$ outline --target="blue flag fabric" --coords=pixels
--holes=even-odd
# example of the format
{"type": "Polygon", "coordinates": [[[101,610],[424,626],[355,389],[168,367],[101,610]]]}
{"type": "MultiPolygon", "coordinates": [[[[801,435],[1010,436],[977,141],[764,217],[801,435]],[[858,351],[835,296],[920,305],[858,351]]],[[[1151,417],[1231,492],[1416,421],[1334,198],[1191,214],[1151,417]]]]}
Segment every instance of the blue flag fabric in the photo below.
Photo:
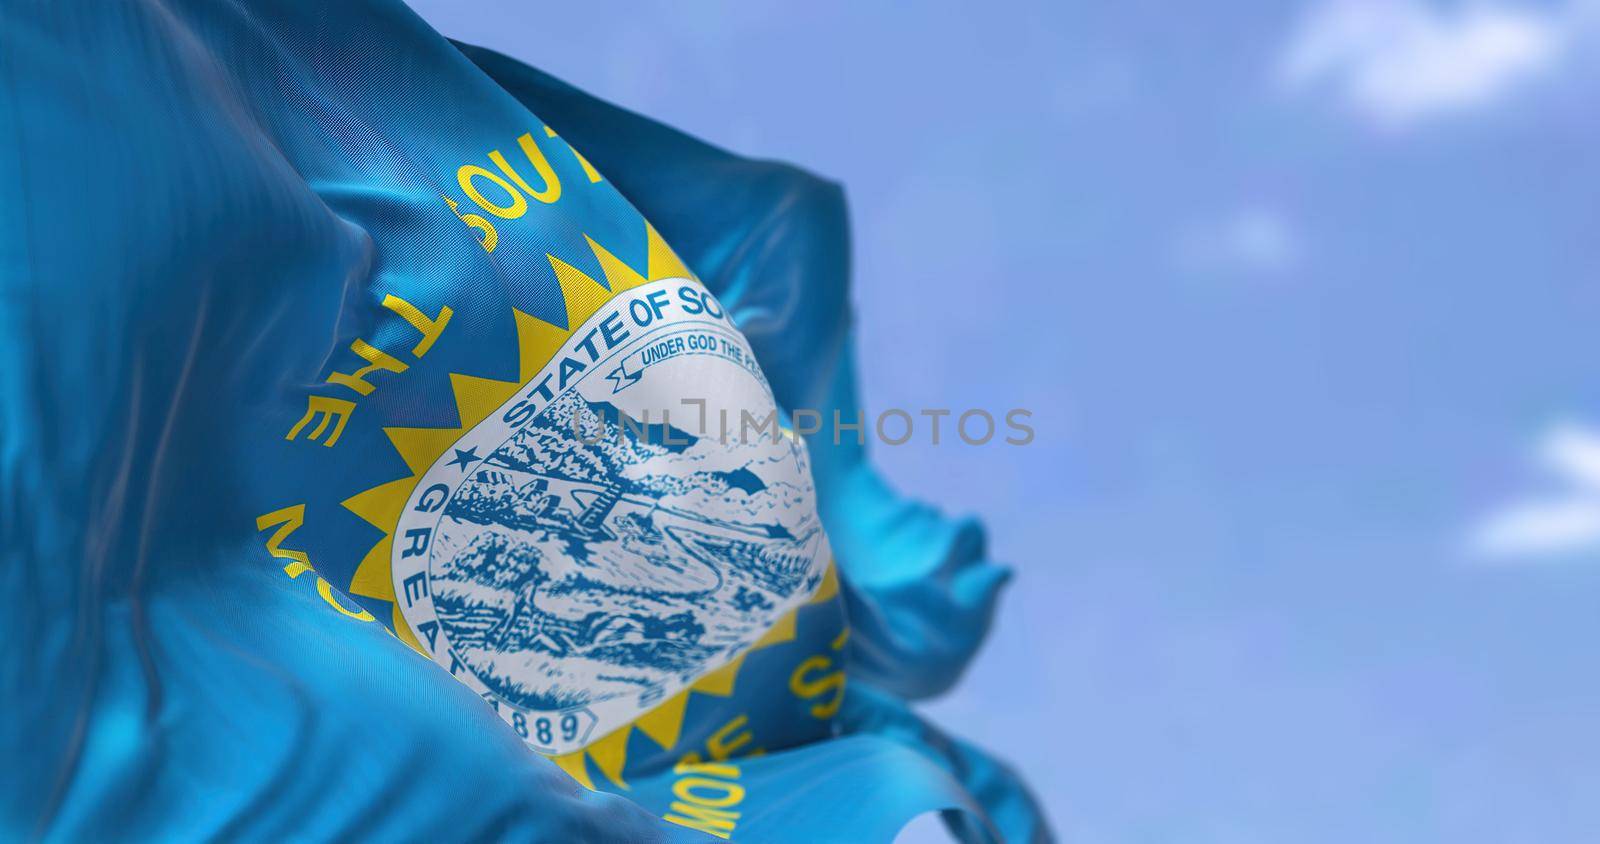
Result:
{"type": "Polygon", "coordinates": [[[0,816],[5,837],[104,838],[885,841],[914,814],[941,810],[964,841],[1043,841],[1050,835],[1025,789],[1002,765],[919,721],[903,701],[948,689],[980,644],[1005,573],[986,561],[981,531],[897,496],[870,470],[860,443],[796,435],[795,408],[856,415],[849,335],[847,218],[838,188],[786,165],[744,160],[592,98],[498,54],[448,42],[396,2],[21,4],[0,9],[0,268],[0,546],[7,592],[4,747],[10,757],[0,816]],[[730,412],[763,433],[729,438],[720,418],[730,412]]]}

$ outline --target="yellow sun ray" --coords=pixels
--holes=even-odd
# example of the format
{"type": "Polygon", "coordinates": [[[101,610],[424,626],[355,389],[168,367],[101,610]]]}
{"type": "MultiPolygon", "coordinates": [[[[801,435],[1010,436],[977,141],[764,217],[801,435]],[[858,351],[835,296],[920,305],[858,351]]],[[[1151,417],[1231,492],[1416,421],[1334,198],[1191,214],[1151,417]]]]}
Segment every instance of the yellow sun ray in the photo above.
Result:
{"type": "Polygon", "coordinates": [[[701,677],[692,687],[694,691],[704,694],[725,697],[731,696],[733,692],[738,673],[747,654],[741,654],[723,666],[701,677]]]}
{"type": "Polygon", "coordinates": [[[450,377],[460,420],[460,431],[470,430],[516,393],[520,386],[518,382],[502,381],[452,373],[450,377]]]}
{"type": "Polygon", "coordinates": [[[342,506],[372,525],[389,532],[397,522],[414,486],[408,477],[369,489],[342,502],[342,506]]]}
{"type": "Polygon", "coordinates": [[[585,749],[600,770],[611,782],[624,789],[629,788],[623,779],[622,772],[626,762],[626,752],[628,740],[632,733],[634,725],[630,723],[619,728],[592,743],[585,749]]]}
{"type": "Polygon", "coordinates": [[[514,309],[513,314],[517,330],[519,350],[519,379],[522,384],[529,382],[556,353],[569,335],[567,331],[524,312],[514,309]]]}
{"type": "Polygon", "coordinates": [[[587,274],[553,255],[547,256],[562,290],[566,305],[568,333],[575,329],[591,316],[607,301],[612,297],[613,293],[587,274]]]}
{"type": "Polygon", "coordinates": [[[392,537],[386,536],[365,555],[353,576],[350,588],[352,594],[391,602],[395,602],[392,580],[389,576],[389,563],[392,553],[392,537]]]}
{"type": "Polygon", "coordinates": [[[689,689],[684,689],[663,701],[651,710],[635,719],[634,725],[664,749],[670,749],[676,745],[683,723],[683,719],[689,696],[689,689]]]}
{"type": "MultiPolygon", "coordinates": [[[[384,428],[391,443],[413,474],[411,479],[414,483],[450,445],[457,441],[463,432],[461,428],[396,428],[384,428]]],[[[387,530],[394,528],[394,520],[383,526],[387,530]]]]}
{"type": "Polygon", "coordinates": [[[649,282],[674,277],[694,277],[692,273],[682,262],[652,225],[646,224],[647,244],[647,273],[649,282]]]}
{"type": "Polygon", "coordinates": [[[820,604],[832,599],[838,594],[839,584],[834,562],[831,558],[825,571],[823,579],[811,597],[806,601],[807,605],[820,604]]]}
{"type": "Polygon", "coordinates": [[[598,261],[608,281],[608,285],[613,292],[620,292],[647,283],[647,279],[592,239],[586,235],[585,239],[598,261]]]}

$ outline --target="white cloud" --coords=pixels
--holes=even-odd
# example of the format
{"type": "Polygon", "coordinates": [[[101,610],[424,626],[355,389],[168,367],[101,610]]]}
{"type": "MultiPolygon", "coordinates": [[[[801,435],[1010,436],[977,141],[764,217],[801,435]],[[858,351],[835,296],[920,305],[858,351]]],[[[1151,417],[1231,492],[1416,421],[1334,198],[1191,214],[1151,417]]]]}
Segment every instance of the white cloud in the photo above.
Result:
{"type": "Polygon", "coordinates": [[[1582,551],[1600,550],[1600,431],[1568,422],[1554,427],[1541,439],[1538,450],[1540,464],[1563,482],[1561,492],[1514,503],[1490,516],[1473,531],[1469,541],[1470,549],[1481,556],[1497,558],[1520,558],[1561,555],[1582,551]]]}
{"type": "Polygon", "coordinates": [[[1291,91],[1331,90],[1358,113],[1382,125],[1396,128],[1431,117],[1487,106],[1508,96],[1518,85],[1551,71],[1567,51],[1576,33],[1589,18],[1576,0],[1564,8],[1543,11],[1496,1],[1446,7],[1424,0],[1326,0],[1310,10],[1285,51],[1279,70],[1281,82],[1291,91]]]}
{"type": "Polygon", "coordinates": [[[1540,451],[1541,462],[1552,471],[1565,476],[1573,484],[1600,491],[1600,433],[1576,424],[1568,423],[1554,427],[1542,441],[1540,451]]]}
{"type": "Polygon", "coordinates": [[[1180,265],[1189,271],[1270,274],[1285,271],[1297,264],[1300,254],[1299,237],[1295,228],[1284,215],[1273,209],[1261,207],[1246,207],[1214,220],[1192,226],[1180,236],[1177,246],[1177,257],[1180,265]]]}

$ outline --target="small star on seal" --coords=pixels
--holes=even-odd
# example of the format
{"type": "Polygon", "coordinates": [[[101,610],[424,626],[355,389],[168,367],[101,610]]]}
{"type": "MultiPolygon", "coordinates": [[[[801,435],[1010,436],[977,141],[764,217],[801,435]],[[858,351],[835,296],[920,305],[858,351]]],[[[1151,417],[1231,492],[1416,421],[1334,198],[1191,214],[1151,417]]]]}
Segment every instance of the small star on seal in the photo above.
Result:
{"type": "Polygon", "coordinates": [[[449,461],[447,465],[458,466],[464,471],[468,470],[473,463],[478,462],[479,458],[476,454],[476,447],[467,450],[455,449],[455,458],[449,461]]]}

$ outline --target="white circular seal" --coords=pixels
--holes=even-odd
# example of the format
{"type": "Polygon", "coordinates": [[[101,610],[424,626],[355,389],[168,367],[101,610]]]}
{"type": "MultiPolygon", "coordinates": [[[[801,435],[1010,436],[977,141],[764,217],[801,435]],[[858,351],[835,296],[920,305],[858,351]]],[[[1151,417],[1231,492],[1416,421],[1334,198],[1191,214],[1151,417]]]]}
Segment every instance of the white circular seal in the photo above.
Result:
{"type": "Polygon", "coordinates": [[[436,661],[492,702],[517,732],[542,753],[568,753],[622,726],[743,651],[817,588],[829,559],[803,443],[779,430],[774,399],[745,340],[704,287],[690,279],[665,279],[619,294],[579,327],[541,373],[449,448],[421,478],[396,528],[392,562],[396,594],[403,617],[436,661]]]}

